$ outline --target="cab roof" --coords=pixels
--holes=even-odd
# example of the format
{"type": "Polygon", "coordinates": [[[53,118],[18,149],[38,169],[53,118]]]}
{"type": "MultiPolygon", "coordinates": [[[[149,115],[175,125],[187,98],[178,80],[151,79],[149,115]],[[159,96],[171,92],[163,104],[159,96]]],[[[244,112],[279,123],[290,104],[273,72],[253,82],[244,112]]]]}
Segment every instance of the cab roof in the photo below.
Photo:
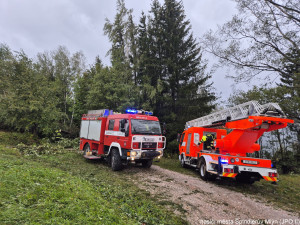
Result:
{"type": "Polygon", "coordinates": [[[159,121],[157,117],[155,116],[151,116],[140,114],[113,114],[115,115],[110,115],[106,117],[109,119],[139,119],[146,120],[159,121]]]}

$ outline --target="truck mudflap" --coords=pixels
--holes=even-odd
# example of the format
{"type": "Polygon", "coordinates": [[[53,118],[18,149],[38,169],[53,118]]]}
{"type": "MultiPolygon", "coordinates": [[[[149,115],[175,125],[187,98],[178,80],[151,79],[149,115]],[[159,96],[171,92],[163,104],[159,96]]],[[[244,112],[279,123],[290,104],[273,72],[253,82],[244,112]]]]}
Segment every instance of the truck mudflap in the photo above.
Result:
{"type": "Polygon", "coordinates": [[[251,173],[256,173],[258,174],[267,181],[276,182],[278,181],[278,174],[276,169],[268,168],[255,167],[247,166],[226,165],[223,165],[223,170],[221,174],[220,175],[224,177],[234,178],[239,174],[244,172],[251,173]]]}

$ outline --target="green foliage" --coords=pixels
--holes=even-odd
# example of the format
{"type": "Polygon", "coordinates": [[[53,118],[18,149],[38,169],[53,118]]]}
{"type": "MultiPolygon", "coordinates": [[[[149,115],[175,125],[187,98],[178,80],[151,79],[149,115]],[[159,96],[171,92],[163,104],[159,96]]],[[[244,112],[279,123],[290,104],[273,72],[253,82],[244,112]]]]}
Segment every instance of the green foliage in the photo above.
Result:
{"type": "Polygon", "coordinates": [[[21,131],[31,132],[43,136],[52,136],[55,130],[60,127],[66,129],[72,126],[73,113],[70,105],[74,104],[70,92],[74,78],[80,71],[80,61],[82,56],[78,53],[74,54],[71,59],[68,52],[65,48],[61,47],[56,51],[51,53],[51,57],[48,53],[39,54],[37,62],[34,62],[26,56],[24,52],[19,52],[14,55],[7,46],[1,44],[0,49],[1,54],[0,59],[1,68],[0,73],[1,80],[0,85],[0,117],[1,127],[21,131]],[[69,120],[69,124],[65,123],[69,120]]]}
{"type": "Polygon", "coordinates": [[[26,156],[31,155],[39,156],[40,155],[46,155],[53,154],[53,155],[57,154],[62,153],[64,149],[60,145],[56,145],[49,143],[45,143],[38,145],[31,145],[29,146],[21,143],[16,146],[16,148],[21,154],[26,156]]]}
{"type": "Polygon", "coordinates": [[[56,143],[63,148],[67,149],[65,148],[78,149],[79,151],[79,145],[80,139],[79,137],[77,138],[72,139],[68,138],[62,138],[56,143]]]}
{"type": "Polygon", "coordinates": [[[76,149],[79,150],[79,138],[72,139],[66,138],[60,138],[60,140],[54,143],[52,142],[48,139],[43,139],[40,144],[36,144],[28,145],[21,143],[17,144],[16,149],[23,155],[27,155],[25,156],[32,155],[38,156],[43,155],[52,155],[64,153],[67,151],[76,149]]]}
{"type": "Polygon", "coordinates": [[[110,22],[107,18],[104,28],[104,32],[108,37],[112,45],[112,46],[109,52],[111,59],[112,68],[106,71],[106,73],[99,77],[105,79],[98,80],[98,84],[105,86],[108,90],[105,94],[105,99],[101,99],[104,104],[112,105],[111,109],[123,111],[128,107],[135,106],[138,96],[136,89],[136,67],[133,63],[137,61],[136,54],[135,38],[136,28],[132,20],[132,10],[126,9],[124,0],[117,0],[117,12],[115,16],[114,22],[110,22]]]}
{"type": "Polygon", "coordinates": [[[18,156],[13,149],[6,150],[0,145],[0,172],[1,176],[0,185],[0,224],[71,224],[93,224],[97,223],[106,224],[187,224],[182,219],[174,215],[167,210],[164,205],[155,199],[151,198],[149,193],[139,189],[129,181],[126,172],[116,173],[112,174],[110,168],[104,165],[97,163],[90,163],[83,159],[82,156],[74,152],[67,152],[57,155],[42,155],[39,157],[28,157],[18,156]]]}
{"type": "Polygon", "coordinates": [[[300,169],[295,156],[296,156],[294,151],[285,150],[283,155],[280,151],[277,151],[272,158],[272,161],[274,165],[278,169],[279,169],[281,173],[286,174],[293,172],[294,173],[300,173],[300,169]]]}
{"type": "Polygon", "coordinates": [[[298,167],[300,167],[300,52],[299,48],[294,48],[287,54],[289,59],[283,58],[282,63],[282,72],[280,73],[281,77],[280,89],[282,90],[283,94],[284,102],[282,105],[282,107],[285,112],[287,116],[295,121],[295,123],[291,125],[291,129],[297,133],[297,141],[294,146],[296,150],[295,156],[297,163],[298,167]]]}
{"type": "Polygon", "coordinates": [[[31,145],[35,143],[39,143],[39,141],[38,137],[33,134],[27,132],[27,133],[8,132],[0,131],[0,142],[2,145],[15,146],[21,143],[22,143],[26,145],[31,145]]]}

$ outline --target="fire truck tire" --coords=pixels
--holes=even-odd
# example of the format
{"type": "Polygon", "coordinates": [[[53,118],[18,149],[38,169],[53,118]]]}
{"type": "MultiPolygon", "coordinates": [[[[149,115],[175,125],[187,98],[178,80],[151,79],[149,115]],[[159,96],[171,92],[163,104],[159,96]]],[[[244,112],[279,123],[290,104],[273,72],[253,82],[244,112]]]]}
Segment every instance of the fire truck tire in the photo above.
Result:
{"type": "Polygon", "coordinates": [[[122,169],[122,164],[121,157],[120,157],[118,149],[112,149],[111,156],[111,167],[113,171],[117,171],[122,169]]]}
{"type": "Polygon", "coordinates": [[[200,165],[199,170],[201,179],[205,180],[205,181],[209,180],[213,180],[217,177],[216,176],[211,174],[208,172],[207,172],[206,168],[206,164],[205,159],[201,158],[203,159],[200,159],[200,165]]]}
{"type": "Polygon", "coordinates": [[[181,158],[180,163],[181,161],[181,167],[186,168],[187,167],[184,160],[184,156],[182,154],[181,158]]]}
{"type": "Polygon", "coordinates": [[[142,167],[146,168],[150,168],[152,165],[153,160],[151,159],[149,160],[143,160],[142,163],[142,167]]]}

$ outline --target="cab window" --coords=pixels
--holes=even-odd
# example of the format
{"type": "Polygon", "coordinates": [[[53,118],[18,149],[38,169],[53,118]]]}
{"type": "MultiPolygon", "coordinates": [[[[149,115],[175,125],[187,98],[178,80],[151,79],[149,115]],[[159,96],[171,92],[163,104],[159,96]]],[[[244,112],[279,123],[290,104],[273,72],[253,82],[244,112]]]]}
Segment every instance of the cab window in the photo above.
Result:
{"type": "Polygon", "coordinates": [[[129,134],[129,123],[128,119],[121,119],[119,122],[119,131],[124,132],[125,132],[125,136],[128,136],[129,134]]]}
{"type": "Polygon", "coordinates": [[[181,146],[183,141],[184,141],[185,134],[184,132],[181,136],[180,144],[181,146]]]}
{"type": "Polygon", "coordinates": [[[115,120],[109,120],[109,123],[108,130],[114,130],[114,124],[115,120]]]}

